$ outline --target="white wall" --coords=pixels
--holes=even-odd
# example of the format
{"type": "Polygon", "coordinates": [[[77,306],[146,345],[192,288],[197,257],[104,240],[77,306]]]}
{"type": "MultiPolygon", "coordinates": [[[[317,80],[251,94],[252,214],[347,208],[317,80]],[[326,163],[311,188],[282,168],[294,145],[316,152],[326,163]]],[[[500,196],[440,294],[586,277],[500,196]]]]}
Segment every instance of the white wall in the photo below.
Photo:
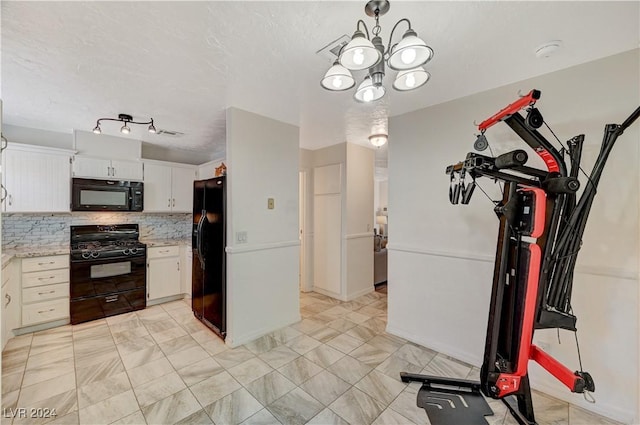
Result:
{"type": "MultiPolygon", "coordinates": [[[[635,50],[389,119],[389,232],[392,236],[389,245],[389,312],[388,331],[479,366],[482,361],[498,223],[489,200],[477,189],[470,205],[450,205],[448,199],[449,180],[444,167],[463,159],[472,148],[475,129],[473,122],[480,122],[516,99],[519,89],[524,93],[535,87],[543,92],[537,105],[548,123],[563,141],[579,133],[587,134],[583,168],[590,171],[606,123],[621,123],[640,103],[640,53],[635,50]]],[[[533,366],[531,372],[533,386],[583,407],[628,423],[639,423],[638,410],[638,218],[638,154],[640,123],[636,122],[617,142],[604,172],[587,226],[574,280],[573,305],[576,315],[584,367],[595,379],[597,404],[591,405],[533,366]]],[[[559,346],[554,331],[536,332],[535,340],[549,345],[551,354],[574,370],[578,369],[575,344],[568,334],[559,346]]],[[[495,154],[526,146],[505,124],[498,124],[486,133],[495,154]]],[[[486,179],[479,182],[495,200],[499,192],[493,183],[486,179]]],[[[540,166],[537,155],[529,150],[530,165],[540,166]]]]}
{"type": "Polygon", "coordinates": [[[227,174],[228,178],[227,207],[228,222],[227,233],[227,300],[228,314],[227,343],[232,346],[240,345],[262,335],[300,320],[299,307],[298,274],[299,268],[298,211],[299,128],[235,108],[228,108],[227,113],[227,174]],[[247,243],[236,243],[236,232],[246,232],[248,237],[247,243]],[[267,209],[267,198],[275,198],[275,209],[267,209]]]}

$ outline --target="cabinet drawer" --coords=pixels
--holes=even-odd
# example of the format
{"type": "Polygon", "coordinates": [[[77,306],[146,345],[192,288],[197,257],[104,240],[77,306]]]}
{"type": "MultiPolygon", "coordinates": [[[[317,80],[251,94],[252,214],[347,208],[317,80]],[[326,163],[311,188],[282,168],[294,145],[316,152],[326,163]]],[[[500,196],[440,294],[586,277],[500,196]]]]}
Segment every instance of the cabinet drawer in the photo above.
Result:
{"type": "Polygon", "coordinates": [[[166,246],[162,247],[152,247],[148,249],[148,258],[159,258],[166,257],[179,256],[179,246],[166,246]]]}
{"type": "Polygon", "coordinates": [[[59,255],[57,256],[38,257],[30,258],[26,258],[22,260],[22,273],[65,268],[69,268],[69,255],[59,255]]]}
{"type": "Polygon", "coordinates": [[[24,304],[36,302],[40,302],[58,298],[67,297],[69,296],[69,283],[61,283],[57,284],[28,288],[22,290],[22,303],[24,304]]]}
{"type": "Polygon", "coordinates": [[[26,305],[22,305],[22,326],[27,326],[39,323],[52,321],[67,318],[69,317],[69,299],[67,298],[26,305]]]}
{"type": "Polygon", "coordinates": [[[27,273],[23,273],[22,278],[22,288],[26,288],[59,283],[69,282],[69,269],[60,269],[58,270],[54,270],[37,272],[27,273]]]}

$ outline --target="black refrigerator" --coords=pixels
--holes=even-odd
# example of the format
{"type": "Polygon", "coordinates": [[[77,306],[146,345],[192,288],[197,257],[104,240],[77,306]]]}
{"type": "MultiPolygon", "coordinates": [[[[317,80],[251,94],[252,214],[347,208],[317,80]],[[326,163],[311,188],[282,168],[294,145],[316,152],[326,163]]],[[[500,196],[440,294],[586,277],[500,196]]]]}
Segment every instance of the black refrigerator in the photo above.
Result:
{"type": "Polygon", "coordinates": [[[194,181],[192,247],[193,251],[192,280],[192,308],[194,315],[223,339],[226,335],[226,226],[225,220],[226,206],[226,181],[224,176],[206,180],[194,181]]]}

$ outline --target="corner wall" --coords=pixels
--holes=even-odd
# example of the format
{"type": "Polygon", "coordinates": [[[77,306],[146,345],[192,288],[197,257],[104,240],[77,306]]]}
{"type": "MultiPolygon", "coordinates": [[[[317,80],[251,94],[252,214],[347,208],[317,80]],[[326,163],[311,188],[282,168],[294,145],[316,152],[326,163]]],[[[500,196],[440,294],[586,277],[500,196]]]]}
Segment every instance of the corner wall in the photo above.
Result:
{"type": "Polygon", "coordinates": [[[232,346],[238,346],[267,333],[300,320],[298,280],[299,268],[298,210],[299,131],[297,127],[235,108],[228,108],[227,113],[227,217],[227,343],[232,346]],[[237,232],[247,232],[247,243],[237,243],[237,232]],[[275,209],[267,209],[267,198],[275,198],[275,209]]]}
{"type": "MultiPolygon", "coordinates": [[[[562,141],[581,133],[587,135],[582,168],[589,171],[598,152],[605,124],[622,122],[640,103],[640,50],[634,50],[392,118],[389,131],[389,232],[392,236],[389,245],[389,306],[388,331],[475,365],[481,365],[483,352],[498,225],[492,205],[481,191],[476,190],[470,205],[450,205],[448,198],[449,180],[444,167],[463,159],[472,148],[476,129],[472,122],[480,122],[514,100],[519,90],[525,93],[534,88],[542,90],[542,97],[537,105],[550,126],[562,141]]],[[[638,423],[639,330],[638,325],[638,224],[640,123],[636,123],[619,138],[606,166],[586,229],[574,280],[573,307],[577,316],[583,366],[595,379],[597,404],[586,403],[581,395],[572,393],[545,372],[533,365],[530,369],[532,386],[556,397],[626,423],[638,423]]],[[[579,370],[573,334],[560,332],[562,344],[558,344],[555,330],[536,331],[534,341],[545,346],[552,355],[573,370],[579,370]]],[[[518,148],[529,149],[505,124],[498,124],[486,132],[495,155],[518,148]]],[[[498,189],[489,179],[478,181],[493,199],[498,199],[498,189]]],[[[530,166],[543,168],[536,154],[529,150],[530,166]]],[[[541,132],[551,140],[552,136],[543,128],[541,132]]]]}

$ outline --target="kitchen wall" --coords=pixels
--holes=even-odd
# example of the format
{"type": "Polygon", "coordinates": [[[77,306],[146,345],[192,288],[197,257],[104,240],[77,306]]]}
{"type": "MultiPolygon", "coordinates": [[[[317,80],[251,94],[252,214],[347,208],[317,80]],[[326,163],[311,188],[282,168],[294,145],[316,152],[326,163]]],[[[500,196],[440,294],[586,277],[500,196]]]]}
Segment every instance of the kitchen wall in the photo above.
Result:
{"type": "Polygon", "coordinates": [[[226,342],[233,347],[300,320],[299,301],[299,266],[300,244],[298,233],[298,215],[299,131],[298,127],[235,108],[228,108],[227,113],[227,218],[227,308],[228,330],[226,342]],[[274,209],[268,209],[268,198],[273,198],[275,202],[274,209]],[[241,232],[247,237],[244,241],[237,239],[241,232]]]}
{"type": "MultiPolygon", "coordinates": [[[[533,88],[543,91],[537,106],[553,130],[563,141],[582,132],[587,136],[582,168],[590,171],[598,151],[605,123],[622,123],[640,103],[640,50],[634,50],[395,117],[390,118],[389,141],[389,289],[388,331],[476,365],[482,362],[498,224],[492,203],[477,189],[470,205],[451,205],[448,200],[449,179],[445,172],[445,166],[464,159],[474,143],[474,121],[480,122],[516,99],[519,90],[526,93],[533,88]]],[[[627,423],[640,423],[638,412],[639,342],[638,315],[639,165],[640,121],[618,139],[604,171],[586,228],[574,278],[573,302],[584,369],[592,374],[596,384],[596,404],[587,403],[580,394],[574,394],[534,364],[530,369],[532,386],[582,407],[627,423]]],[[[560,344],[555,330],[537,331],[534,340],[572,370],[579,370],[573,334],[560,331],[560,344]]],[[[486,132],[495,155],[526,146],[505,124],[499,124],[486,132]]],[[[486,178],[478,182],[493,199],[498,199],[498,186],[486,178]]],[[[529,149],[529,165],[542,168],[542,161],[529,149]]],[[[552,136],[542,127],[541,132],[551,140],[552,136]]]]}
{"type": "Polygon", "coordinates": [[[3,213],[2,218],[2,249],[6,250],[27,248],[42,245],[55,245],[68,246],[70,237],[70,225],[139,223],[142,239],[189,238],[191,234],[192,219],[190,214],[153,214],[131,213],[101,213],[79,212],[64,214],[13,214],[3,213]]]}

